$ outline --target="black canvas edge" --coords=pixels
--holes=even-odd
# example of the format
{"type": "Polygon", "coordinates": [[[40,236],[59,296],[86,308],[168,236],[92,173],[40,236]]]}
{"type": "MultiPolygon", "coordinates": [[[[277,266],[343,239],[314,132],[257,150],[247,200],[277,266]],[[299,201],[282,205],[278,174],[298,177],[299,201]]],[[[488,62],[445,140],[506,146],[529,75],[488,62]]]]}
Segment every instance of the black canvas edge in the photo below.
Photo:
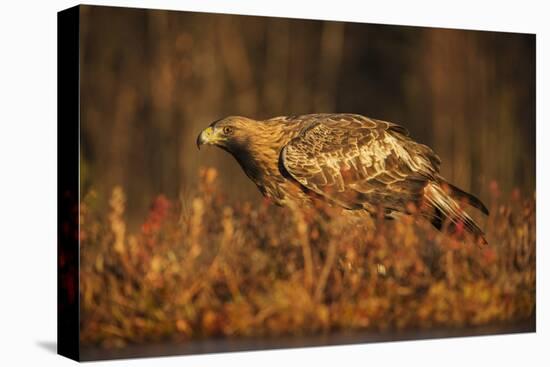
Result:
{"type": "Polygon", "coordinates": [[[57,165],[58,169],[57,178],[57,228],[58,239],[57,258],[58,263],[57,278],[57,353],[74,360],[80,360],[79,335],[79,188],[79,128],[80,124],[79,107],[80,100],[79,85],[79,41],[80,7],[76,6],[57,13],[57,84],[58,88],[57,97],[57,165]]]}

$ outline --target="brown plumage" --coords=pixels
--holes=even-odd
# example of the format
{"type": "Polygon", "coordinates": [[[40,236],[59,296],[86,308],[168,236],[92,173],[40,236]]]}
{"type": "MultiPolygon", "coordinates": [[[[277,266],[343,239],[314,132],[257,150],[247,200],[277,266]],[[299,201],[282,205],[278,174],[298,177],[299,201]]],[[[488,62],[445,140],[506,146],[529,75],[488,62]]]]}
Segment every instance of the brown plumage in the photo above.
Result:
{"type": "Polygon", "coordinates": [[[197,145],[210,144],[218,146],[232,154],[248,176],[258,187],[261,193],[280,205],[305,205],[316,199],[321,199],[350,210],[363,210],[373,215],[381,209],[389,219],[400,214],[410,214],[411,203],[421,210],[421,214],[440,230],[447,220],[452,228],[462,227],[486,244],[483,232],[475,222],[459,205],[459,201],[464,201],[488,215],[488,210],[478,198],[448,183],[439,173],[440,159],[428,146],[416,142],[411,139],[406,129],[396,124],[353,114],[312,114],[297,116],[284,116],[261,121],[235,116],[216,121],[200,133],[197,139],[197,145]]]}

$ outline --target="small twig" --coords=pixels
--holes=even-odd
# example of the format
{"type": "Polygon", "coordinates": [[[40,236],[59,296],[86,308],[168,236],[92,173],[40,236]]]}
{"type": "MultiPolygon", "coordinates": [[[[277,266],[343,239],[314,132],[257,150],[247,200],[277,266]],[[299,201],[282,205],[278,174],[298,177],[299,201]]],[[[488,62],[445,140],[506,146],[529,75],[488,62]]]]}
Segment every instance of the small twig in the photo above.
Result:
{"type": "Polygon", "coordinates": [[[302,213],[297,209],[293,207],[293,211],[297,227],[298,234],[299,240],[302,250],[304,261],[304,284],[307,290],[310,291],[312,290],[313,280],[314,276],[313,271],[313,263],[312,252],[308,235],[308,227],[302,213]]]}
{"type": "Polygon", "coordinates": [[[337,245],[336,241],[333,240],[329,242],[327,257],[320,276],[319,282],[315,291],[314,298],[317,302],[322,300],[323,295],[329,275],[335,260],[336,256],[337,245]]]}

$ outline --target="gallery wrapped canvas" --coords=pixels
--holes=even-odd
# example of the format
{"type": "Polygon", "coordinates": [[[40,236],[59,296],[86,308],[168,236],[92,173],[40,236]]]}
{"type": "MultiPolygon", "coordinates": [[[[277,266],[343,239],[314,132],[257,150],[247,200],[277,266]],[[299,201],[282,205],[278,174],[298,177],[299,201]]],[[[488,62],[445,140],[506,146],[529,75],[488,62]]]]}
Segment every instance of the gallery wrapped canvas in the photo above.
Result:
{"type": "Polygon", "coordinates": [[[88,360],[312,346],[526,332],[535,332],[535,35],[480,31],[95,6],[83,5],[58,13],[58,352],[75,360],[88,360]]]}

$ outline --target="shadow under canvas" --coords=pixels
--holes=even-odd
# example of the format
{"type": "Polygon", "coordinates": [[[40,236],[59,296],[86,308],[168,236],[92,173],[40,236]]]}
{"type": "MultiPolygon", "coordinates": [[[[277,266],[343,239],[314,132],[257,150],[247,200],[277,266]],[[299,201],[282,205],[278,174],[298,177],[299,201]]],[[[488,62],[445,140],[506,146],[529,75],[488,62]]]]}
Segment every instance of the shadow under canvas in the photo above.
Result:
{"type": "Polygon", "coordinates": [[[45,350],[51,353],[57,354],[57,342],[55,341],[37,341],[36,344],[45,350]]]}

